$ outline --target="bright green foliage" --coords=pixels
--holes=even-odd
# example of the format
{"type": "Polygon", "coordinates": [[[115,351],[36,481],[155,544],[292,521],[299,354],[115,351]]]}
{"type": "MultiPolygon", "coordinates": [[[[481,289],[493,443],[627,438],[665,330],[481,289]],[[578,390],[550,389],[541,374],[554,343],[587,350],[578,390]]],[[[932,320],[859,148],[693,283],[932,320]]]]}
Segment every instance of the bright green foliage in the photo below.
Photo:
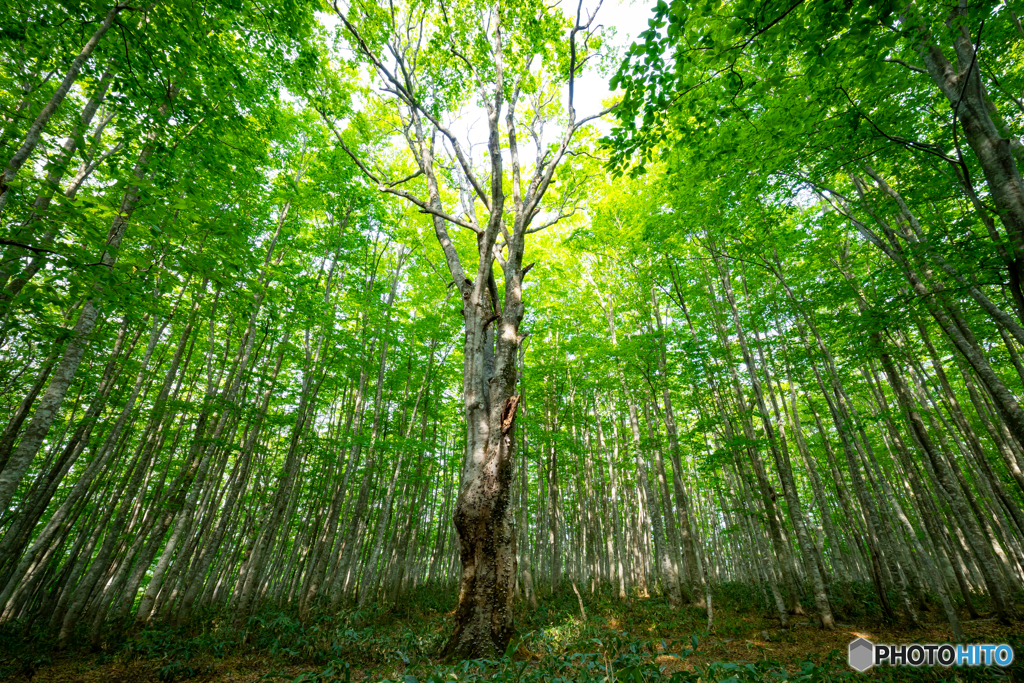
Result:
{"type": "MultiPolygon", "coordinates": [[[[950,639],[975,637],[971,620],[991,610],[1011,633],[1024,596],[1024,432],[1015,413],[1024,394],[1022,252],[1004,189],[1020,178],[1024,36],[1016,4],[787,1],[657,2],[611,83],[622,92],[610,134],[580,129],[532,225],[552,224],[527,241],[516,445],[512,482],[518,646],[541,657],[435,662],[449,629],[460,565],[452,518],[464,458],[462,308],[427,207],[404,199],[427,196],[427,179],[416,171],[408,107],[380,91],[327,6],[283,0],[198,4],[171,0],[122,8],[34,143],[31,128],[111,6],[93,2],[16,2],[0,18],[0,164],[31,147],[0,203],[0,477],[16,472],[19,449],[52,411],[0,517],[0,621],[7,672],[44,668],[53,646],[95,647],[112,657],[153,661],[165,681],[205,675],[210,660],[270,652],[276,662],[322,667],[297,680],[344,680],[358,669],[388,680],[840,681],[853,677],[835,657],[794,669],[776,661],[703,663],[663,672],[665,652],[695,658],[692,634],[717,638],[744,628],[715,610],[748,614],[782,637],[796,620],[824,624],[823,599],[839,623],[931,626],[950,639]],[[996,156],[966,132],[977,122],[934,78],[924,56],[942,53],[963,83],[978,77],[996,156]],[[685,604],[669,607],[674,572],[685,604]],[[634,618],[632,636],[611,622],[634,618]]],[[[345,11],[373,54],[409,51],[425,31],[408,92],[433,118],[458,127],[498,72],[479,20],[491,4],[414,1],[400,6],[355,2],[345,11]]],[[[506,29],[505,98],[515,98],[524,169],[558,149],[539,124],[568,121],[566,37],[575,17],[535,1],[498,4],[506,29]]],[[[468,221],[487,193],[469,186],[450,139],[435,138],[435,166],[457,256],[475,267],[478,239],[468,221]]],[[[489,161],[471,136],[467,162],[486,180],[489,161]]],[[[579,54],[599,59],[602,35],[594,33],[579,54]]],[[[939,680],[943,671],[919,671],[915,680],[939,680]]]]}

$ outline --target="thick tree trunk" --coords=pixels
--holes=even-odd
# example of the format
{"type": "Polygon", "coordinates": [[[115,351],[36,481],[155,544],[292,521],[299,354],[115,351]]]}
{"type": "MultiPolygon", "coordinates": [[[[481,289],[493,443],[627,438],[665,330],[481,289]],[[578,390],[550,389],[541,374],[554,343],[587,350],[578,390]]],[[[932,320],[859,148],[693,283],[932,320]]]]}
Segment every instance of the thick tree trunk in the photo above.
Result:
{"type": "Polygon", "coordinates": [[[485,322],[490,318],[490,307],[473,301],[475,292],[467,291],[464,393],[467,433],[466,452],[453,522],[459,534],[459,554],[462,565],[458,605],[455,616],[455,628],[444,650],[445,657],[492,657],[503,653],[513,633],[512,597],[515,572],[515,557],[512,546],[511,481],[515,450],[514,428],[519,396],[513,393],[517,379],[518,326],[523,310],[518,300],[518,272],[506,286],[505,315],[500,319],[501,331],[496,344],[494,376],[484,377],[485,322]],[[490,383],[489,397],[483,396],[484,383],[490,383]]]}

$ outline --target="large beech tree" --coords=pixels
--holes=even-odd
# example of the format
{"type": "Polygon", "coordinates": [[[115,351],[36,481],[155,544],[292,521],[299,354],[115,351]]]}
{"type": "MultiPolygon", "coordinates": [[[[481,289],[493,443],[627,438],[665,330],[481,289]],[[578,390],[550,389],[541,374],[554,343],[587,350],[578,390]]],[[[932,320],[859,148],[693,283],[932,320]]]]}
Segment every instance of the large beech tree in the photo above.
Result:
{"type": "Polygon", "coordinates": [[[387,10],[370,3],[334,6],[354,49],[376,72],[383,97],[388,98],[396,128],[413,156],[415,170],[404,178],[386,178],[353,153],[353,159],[381,191],[406,199],[429,216],[454,286],[461,298],[464,323],[463,394],[466,433],[465,452],[453,517],[459,536],[462,569],[454,630],[445,648],[446,656],[487,657],[503,652],[513,633],[512,600],[516,569],[513,547],[512,482],[516,448],[514,429],[520,396],[517,392],[519,350],[526,333],[520,327],[524,317],[523,280],[532,264],[524,264],[526,238],[570,214],[579,198],[572,183],[564,183],[546,203],[557,170],[581,127],[604,112],[578,117],[573,100],[574,79],[592,52],[596,7],[586,11],[581,0],[573,20],[539,2],[511,3],[484,2],[392,4],[387,10]],[[486,154],[475,158],[472,143],[458,134],[471,111],[483,116],[486,133],[486,154]],[[567,108],[559,106],[560,87],[568,81],[567,108]],[[454,230],[470,236],[469,244],[452,238],[454,230]]]}

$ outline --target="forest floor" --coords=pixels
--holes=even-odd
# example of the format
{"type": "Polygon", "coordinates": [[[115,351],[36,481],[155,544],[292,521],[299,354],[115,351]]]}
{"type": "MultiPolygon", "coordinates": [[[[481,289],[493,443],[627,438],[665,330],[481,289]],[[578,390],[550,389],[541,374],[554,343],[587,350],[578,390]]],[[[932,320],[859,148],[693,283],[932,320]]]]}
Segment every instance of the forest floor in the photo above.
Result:
{"type": "Polygon", "coordinates": [[[861,675],[846,665],[847,643],[861,636],[878,643],[942,643],[952,638],[939,610],[922,613],[924,627],[915,629],[884,622],[871,614],[871,605],[853,600],[834,632],[822,631],[811,617],[796,615],[786,630],[760,610],[749,588],[733,586],[719,590],[713,629],[708,633],[705,610],[691,607],[672,612],[661,598],[634,598],[625,604],[606,595],[582,593],[587,619],[582,618],[576,596],[570,590],[540,601],[536,610],[521,604],[514,650],[500,661],[444,663],[435,658],[449,630],[454,597],[447,591],[421,591],[403,601],[401,608],[350,611],[300,622],[288,614],[267,611],[252,619],[244,632],[211,615],[188,629],[151,629],[92,648],[50,649],[44,635],[0,632],[0,680],[59,683],[142,683],[192,680],[201,683],[376,681],[419,683],[450,681],[581,681],[677,681],[683,683],[794,681],[1017,681],[1024,681],[1024,631],[1019,624],[1005,627],[992,618],[963,619],[969,642],[1013,644],[1017,657],[1012,668],[877,668],[861,675]]]}

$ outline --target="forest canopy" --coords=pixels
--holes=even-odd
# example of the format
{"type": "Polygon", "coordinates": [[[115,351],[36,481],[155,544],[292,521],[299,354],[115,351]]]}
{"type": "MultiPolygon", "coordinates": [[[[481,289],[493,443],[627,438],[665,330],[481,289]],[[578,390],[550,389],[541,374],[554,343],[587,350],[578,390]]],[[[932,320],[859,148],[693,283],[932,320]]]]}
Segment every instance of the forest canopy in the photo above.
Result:
{"type": "Polygon", "coordinates": [[[1024,602],[1024,159],[1024,30],[1020,2],[763,0],[637,4],[485,0],[130,2],[24,0],[0,15],[0,676],[29,675],[46,662],[23,653],[97,651],[177,662],[161,679],[199,675],[190,654],[154,654],[158,637],[218,655],[254,648],[343,671],[386,667],[379,676],[442,676],[439,662],[520,661],[536,680],[567,679],[719,680],[732,669],[673,668],[657,658],[717,633],[724,654],[737,634],[758,647],[809,626],[841,650],[860,624],[879,624],[910,641],[1001,642],[1020,627],[1024,602]],[[432,625],[403,644],[368,648],[359,634],[397,628],[402,614],[432,625]],[[661,643],[638,648],[619,639],[630,613],[661,643]],[[644,28],[631,36],[614,23],[642,14],[644,28]]]}

